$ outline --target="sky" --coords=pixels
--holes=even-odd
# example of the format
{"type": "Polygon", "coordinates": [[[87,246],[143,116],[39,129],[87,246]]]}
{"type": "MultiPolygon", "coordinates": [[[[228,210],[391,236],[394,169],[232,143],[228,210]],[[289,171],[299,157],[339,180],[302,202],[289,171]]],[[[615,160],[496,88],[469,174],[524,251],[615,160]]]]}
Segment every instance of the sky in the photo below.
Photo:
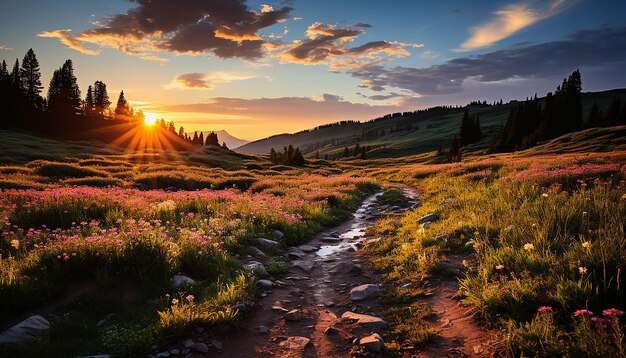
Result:
{"type": "Polygon", "coordinates": [[[428,1],[318,0],[104,0],[96,1],[74,0],[37,1],[23,0],[0,4],[0,55],[11,67],[16,58],[22,59],[29,47],[34,49],[41,65],[43,83],[46,87],[54,70],[72,58],[82,94],[96,79],[106,82],[113,103],[122,89],[133,107],[184,126],[187,131],[224,129],[235,136],[251,140],[281,133],[289,133],[340,120],[367,120],[387,113],[420,109],[438,105],[463,105],[473,100],[519,99],[552,91],[572,70],[581,69],[584,92],[626,87],[626,1],[580,0],[471,1],[467,0],[428,1]]]}

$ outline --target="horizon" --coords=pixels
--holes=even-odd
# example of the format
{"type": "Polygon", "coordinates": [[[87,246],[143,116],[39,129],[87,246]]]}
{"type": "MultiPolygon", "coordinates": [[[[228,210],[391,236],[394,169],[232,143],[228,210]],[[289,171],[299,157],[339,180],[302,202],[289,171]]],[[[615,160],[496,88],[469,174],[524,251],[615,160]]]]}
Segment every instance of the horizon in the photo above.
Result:
{"type": "Polygon", "coordinates": [[[185,127],[187,132],[224,130],[239,139],[256,140],[283,133],[292,133],[343,120],[365,121],[388,113],[410,111],[440,105],[463,105],[475,100],[488,101],[522,99],[536,93],[542,97],[572,70],[581,68],[584,92],[594,92],[622,87],[626,76],[621,69],[626,62],[626,24],[620,14],[626,12],[626,4],[616,1],[606,2],[601,8],[588,1],[510,1],[503,4],[484,1],[472,7],[459,1],[427,7],[424,2],[404,2],[391,7],[373,1],[356,10],[353,2],[339,4],[324,2],[315,5],[294,1],[234,1],[220,6],[200,2],[191,14],[184,6],[170,7],[167,2],[113,1],[100,4],[86,4],[73,0],[54,3],[35,1],[7,4],[0,18],[0,58],[5,58],[9,67],[30,48],[34,49],[40,62],[45,95],[53,70],[72,58],[83,97],[89,84],[99,79],[108,85],[109,95],[113,102],[121,89],[134,108],[185,127]],[[34,5],[39,9],[34,15],[26,10],[34,5]],[[234,18],[244,19],[235,28],[234,18]]]}

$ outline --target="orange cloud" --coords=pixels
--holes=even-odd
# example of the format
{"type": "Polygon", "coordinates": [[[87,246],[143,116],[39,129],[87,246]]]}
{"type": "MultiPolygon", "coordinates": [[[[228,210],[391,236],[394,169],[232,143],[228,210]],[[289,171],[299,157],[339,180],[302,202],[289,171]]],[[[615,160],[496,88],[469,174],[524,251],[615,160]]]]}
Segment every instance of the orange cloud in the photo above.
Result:
{"type": "Polygon", "coordinates": [[[63,29],[61,30],[47,31],[37,34],[38,37],[47,38],[58,38],[60,41],[62,43],[70,48],[87,55],[96,55],[100,52],[87,47],[80,41],[73,37],[70,33],[72,29],[63,29]]]}

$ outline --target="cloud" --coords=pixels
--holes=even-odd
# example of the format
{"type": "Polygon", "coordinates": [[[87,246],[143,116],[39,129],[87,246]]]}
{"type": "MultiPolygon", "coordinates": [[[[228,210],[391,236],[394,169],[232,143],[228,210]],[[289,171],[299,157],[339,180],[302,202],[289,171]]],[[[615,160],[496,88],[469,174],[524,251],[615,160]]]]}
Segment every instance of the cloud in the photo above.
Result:
{"type": "Polygon", "coordinates": [[[206,73],[188,73],[179,75],[170,83],[164,86],[164,88],[169,89],[177,88],[182,89],[211,90],[215,88],[217,84],[222,83],[228,83],[228,82],[245,80],[255,78],[255,75],[230,72],[223,72],[206,73]]]}
{"type": "Polygon", "coordinates": [[[37,34],[38,37],[47,38],[58,38],[62,43],[70,48],[87,55],[96,55],[100,53],[95,50],[91,49],[86,46],[81,42],[70,35],[72,29],[63,29],[61,30],[47,31],[37,34]]]}
{"type": "Polygon", "coordinates": [[[623,40],[626,36],[626,28],[609,28],[605,27],[600,29],[579,31],[568,36],[562,40],[537,44],[523,44],[480,55],[453,59],[443,63],[424,68],[397,67],[387,68],[379,65],[367,66],[350,73],[362,81],[361,86],[376,91],[382,91],[391,88],[399,88],[421,95],[438,95],[456,93],[463,91],[463,83],[468,80],[484,83],[503,81],[514,79],[545,78],[552,78],[560,76],[577,68],[589,69],[609,67],[614,69],[614,76],[626,78],[621,69],[626,63],[626,44],[623,40]]]}
{"type": "Polygon", "coordinates": [[[42,33],[43,37],[58,37],[66,46],[85,53],[93,54],[98,52],[88,49],[84,44],[94,44],[100,47],[116,48],[128,54],[148,59],[163,59],[155,54],[161,52],[185,53],[197,55],[211,52],[221,58],[235,58],[254,59],[262,56],[266,40],[262,39],[258,31],[286,20],[292,9],[286,6],[276,10],[266,5],[259,11],[253,11],[247,5],[245,0],[178,0],[174,2],[170,0],[133,0],[139,5],[124,13],[115,15],[98,22],[99,26],[73,36],[66,30],[59,30],[42,33]]]}
{"type": "Polygon", "coordinates": [[[0,51],[12,51],[13,49],[9,47],[2,45],[0,45],[0,51]]]}
{"type": "Polygon", "coordinates": [[[508,5],[494,12],[494,17],[485,23],[470,29],[471,37],[461,44],[456,51],[470,51],[490,47],[495,43],[514,34],[519,31],[535,23],[553,16],[564,10],[573,1],[561,0],[551,0],[547,6],[541,7],[535,7],[535,1],[508,5]]]}
{"type": "Polygon", "coordinates": [[[348,45],[359,36],[365,33],[364,29],[372,27],[368,24],[360,23],[350,26],[344,27],[316,22],[307,28],[304,39],[292,41],[284,50],[273,56],[280,58],[281,63],[295,63],[307,65],[326,65],[332,70],[350,70],[374,63],[396,58],[409,56],[410,52],[405,49],[408,47],[422,47],[422,44],[417,44],[389,41],[372,41],[359,46],[352,47],[348,45]]]}

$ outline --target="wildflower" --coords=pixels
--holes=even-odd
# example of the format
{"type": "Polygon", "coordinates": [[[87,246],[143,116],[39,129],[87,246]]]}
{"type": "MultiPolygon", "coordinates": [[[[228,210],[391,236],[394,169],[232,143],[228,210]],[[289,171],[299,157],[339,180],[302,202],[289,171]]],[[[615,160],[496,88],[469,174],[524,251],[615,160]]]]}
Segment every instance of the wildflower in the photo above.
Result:
{"type": "Polygon", "coordinates": [[[534,245],[530,243],[526,243],[523,247],[525,251],[530,251],[534,249],[534,245]]]}
{"type": "Polygon", "coordinates": [[[618,309],[614,308],[609,308],[611,309],[606,309],[602,311],[603,315],[608,316],[623,316],[624,312],[618,309]]]}
{"type": "Polygon", "coordinates": [[[173,299],[172,300],[172,304],[174,305],[178,305],[179,301],[179,300],[175,298],[173,299]]]}
{"type": "Polygon", "coordinates": [[[592,321],[603,326],[608,324],[612,321],[611,320],[607,318],[593,317],[592,316],[591,321],[592,321]]]}
{"type": "Polygon", "coordinates": [[[76,257],[77,255],[76,251],[75,253],[74,251],[71,255],[72,257],[76,257]]]}
{"type": "Polygon", "coordinates": [[[552,311],[552,307],[550,306],[542,306],[538,308],[538,312],[550,312],[552,311]]]}
{"type": "Polygon", "coordinates": [[[546,193],[543,193],[542,196],[543,197],[547,197],[550,196],[546,193]]]}
{"type": "Polygon", "coordinates": [[[587,269],[587,268],[582,266],[580,267],[579,268],[579,273],[582,275],[586,274],[588,270],[587,269]]]}
{"type": "Polygon", "coordinates": [[[593,314],[592,312],[586,309],[580,309],[582,310],[577,310],[574,312],[574,316],[578,317],[579,316],[592,316],[593,314]]]}
{"type": "Polygon", "coordinates": [[[186,300],[189,302],[193,302],[195,298],[195,296],[190,294],[191,295],[186,296],[186,300]]]}
{"type": "Polygon", "coordinates": [[[500,270],[504,269],[504,265],[500,264],[496,265],[495,268],[496,270],[500,270]]]}
{"type": "Polygon", "coordinates": [[[62,258],[61,255],[57,255],[57,257],[56,258],[60,260],[62,258]]]}
{"type": "Polygon", "coordinates": [[[19,248],[19,244],[20,244],[18,240],[16,239],[14,239],[10,241],[10,245],[15,249],[17,250],[19,248]]]}
{"type": "Polygon", "coordinates": [[[582,243],[582,247],[585,248],[590,248],[591,244],[589,241],[586,241],[582,243]]]}

